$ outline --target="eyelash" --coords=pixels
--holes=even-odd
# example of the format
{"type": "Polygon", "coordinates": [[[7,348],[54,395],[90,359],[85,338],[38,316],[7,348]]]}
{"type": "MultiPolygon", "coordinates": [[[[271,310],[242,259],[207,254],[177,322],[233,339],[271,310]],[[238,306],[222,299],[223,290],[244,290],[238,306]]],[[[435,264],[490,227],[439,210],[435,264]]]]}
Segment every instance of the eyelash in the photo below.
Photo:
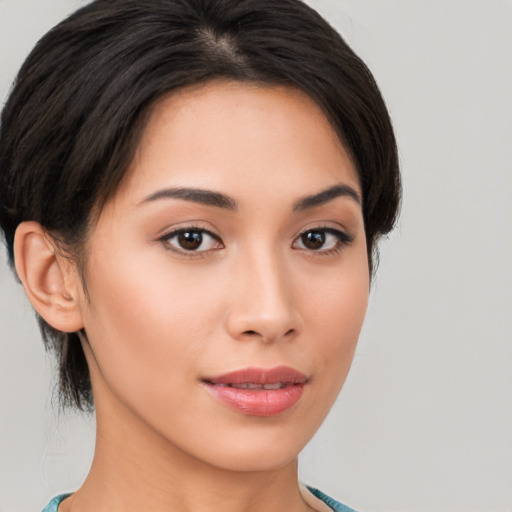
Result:
{"type": "MultiPolygon", "coordinates": [[[[206,253],[224,248],[221,238],[212,232],[204,228],[193,225],[177,229],[167,233],[158,238],[157,241],[163,245],[165,249],[179,254],[184,257],[191,258],[202,258],[206,253]],[[204,241],[204,235],[210,237],[212,241],[219,243],[221,247],[199,251],[192,249],[188,250],[184,248],[173,247],[170,241],[179,236],[187,233],[201,235],[201,246],[204,241]]],[[[320,226],[314,228],[308,229],[300,233],[294,240],[292,244],[293,248],[310,253],[312,255],[327,256],[339,253],[346,246],[353,242],[354,237],[340,230],[325,226],[320,226]],[[304,237],[313,233],[323,234],[324,240],[322,245],[325,245],[326,235],[331,235],[336,238],[336,243],[335,247],[328,249],[313,249],[305,247],[296,247],[296,244],[301,243],[304,245],[304,237]]]]}

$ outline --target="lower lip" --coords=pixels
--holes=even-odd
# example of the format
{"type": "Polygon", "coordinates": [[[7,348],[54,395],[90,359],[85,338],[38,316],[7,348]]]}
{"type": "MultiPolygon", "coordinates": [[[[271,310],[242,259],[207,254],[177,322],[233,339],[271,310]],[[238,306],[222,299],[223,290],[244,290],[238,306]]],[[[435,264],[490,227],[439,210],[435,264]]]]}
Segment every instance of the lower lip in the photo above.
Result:
{"type": "Polygon", "coordinates": [[[242,389],[205,383],[208,390],[219,400],[232,409],[247,415],[265,417],[276,416],[281,414],[292,408],[300,399],[303,393],[304,388],[304,384],[295,384],[281,389],[273,390],[258,390],[242,389]]]}

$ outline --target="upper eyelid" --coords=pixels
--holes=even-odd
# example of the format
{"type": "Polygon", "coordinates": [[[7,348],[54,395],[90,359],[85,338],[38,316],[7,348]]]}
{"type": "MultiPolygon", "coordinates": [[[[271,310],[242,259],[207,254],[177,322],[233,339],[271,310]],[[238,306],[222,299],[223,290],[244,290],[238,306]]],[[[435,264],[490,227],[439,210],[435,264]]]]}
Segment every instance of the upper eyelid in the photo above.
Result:
{"type": "Polygon", "coordinates": [[[188,231],[199,231],[207,234],[221,241],[221,237],[212,230],[204,227],[193,224],[176,227],[174,226],[162,231],[161,234],[157,235],[156,240],[161,240],[166,239],[181,233],[188,231]]]}
{"type": "MultiPolygon", "coordinates": [[[[323,231],[325,231],[334,235],[341,235],[346,238],[351,240],[355,237],[354,236],[350,234],[350,233],[343,229],[338,228],[326,227],[321,227],[323,228],[318,228],[318,230],[323,231]]],[[[307,231],[315,231],[315,228],[311,229],[307,231]]]]}
{"type": "Polygon", "coordinates": [[[182,228],[176,228],[167,232],[168,233],[161,236],[168,236],[175,235],[189,231],[196,232],[200,232],[205,233],[215,238],[220,238],[220,237],[211,231],[205,228],[189,227],[186,227],[182,228]]]}
{"type": "Polygon", "coordinates": [[[339,234],[352,240],[356,237],[351,234],[348,230],[338,225],[338,227],[334,227],[331,225],[320,225],[316,226],[312,226],[305,229],[300,230],[300,232],[295,236],[294,240],[298,238],[304,234],[313,231],[322,231],[330,233],[336,236],[339,234]]]}

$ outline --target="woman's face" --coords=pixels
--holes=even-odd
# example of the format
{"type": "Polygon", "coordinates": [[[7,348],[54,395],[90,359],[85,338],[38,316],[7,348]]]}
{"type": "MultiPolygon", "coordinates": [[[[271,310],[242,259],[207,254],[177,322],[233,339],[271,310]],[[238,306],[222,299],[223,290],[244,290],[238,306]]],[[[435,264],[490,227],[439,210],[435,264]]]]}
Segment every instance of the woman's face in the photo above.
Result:
{"type": "Polygon", "coordinates": [[[80,308],[89,343],[85,343],[100,425],[122,414],[125,433],[141,425],[163,445],[214,466],[238,470],[274,469],[292,461],[322,423],[347,376],[366,308],[369,285],[368,266],[359,184],[353,163],[318,106],[304,94],[288,88],[256,86],[230,82],[214,82],[173,94],[156,105],[132,165],[113,200],[106,205],[87,244],[87,299],[81,291],[80,308]]]}

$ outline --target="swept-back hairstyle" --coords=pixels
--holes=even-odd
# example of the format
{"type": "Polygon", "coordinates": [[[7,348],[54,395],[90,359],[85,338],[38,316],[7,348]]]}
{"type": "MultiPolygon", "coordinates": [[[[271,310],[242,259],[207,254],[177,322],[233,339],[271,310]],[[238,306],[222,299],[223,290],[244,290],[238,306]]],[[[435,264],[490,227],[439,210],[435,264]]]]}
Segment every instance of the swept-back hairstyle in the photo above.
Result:
{"type": "MultiPolygon", "coordinates": [[[[284,85],[302,90],[320,106],[354,161],[362,188],[363,212],[371,273],[373,268],[376,239],[393,229],[400,197],[397,150],[389,115],[375,81],[367,68],[332,27],[312,9],[299,0],[96,0],[77,11],[46,34],[38,43],[22,66],[2,114],[0,130],[0,225],[4,232],[10,263],[14,263],[13,244],[16,227],[23,221],[36,220],[66,249],[81,269],[85,265],[83,248],[95,217],[115,192],[133,157],[151,107],[158,99],[174,90],[218,78],[268,85],[284,85]]],[[[46,346],[55,352],[59,360],[60,394],[63,404],[85,409],[93,407],[88,368],[77,333],[62,333],[38,318],[46,346]]]]}

